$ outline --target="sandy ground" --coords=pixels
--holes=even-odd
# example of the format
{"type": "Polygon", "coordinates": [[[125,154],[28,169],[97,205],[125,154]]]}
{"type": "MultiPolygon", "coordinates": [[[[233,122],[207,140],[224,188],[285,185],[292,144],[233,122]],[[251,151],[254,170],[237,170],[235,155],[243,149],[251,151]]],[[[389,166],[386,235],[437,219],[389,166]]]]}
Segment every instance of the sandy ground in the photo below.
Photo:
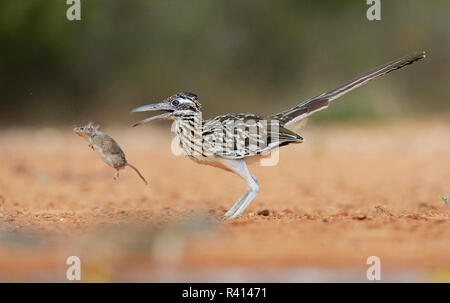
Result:
{"type": "Polygon", "coordinates": [[[334,125],[323,127],[306,127],[302,133],[305,143],[282,148],[278,165],[270,167],[251,166],[251,170],[260,180],[260,193],[241,218],[223,222],[213,219],[228,209],[245,190],[245,184],[240,178],[222,170],[197,164],[181,156],[174,156],[170,150],[172,135],[167,124],[160,127],[109,127],[103,130],[112,135],[124,149],[130,162],[139,168],[150,182],[146,187],[130,168],[122,172],[119,181],[113,181],[113,169],[105,165],[83,140],[71,133],[71,129],[9,129],[0,131],[0,281],[66,281],[66,258],[73,255],[81,257],[84,281],[238,281],[295,281],[364,280],[368,256],[379,256],[384,273],[392,273],[391,280],[406,281],[417,280],[450,281],[450,210],[439,197],[450,194],[450,124],[447,119],[430,119],[425,121],[406,121],[365,125],[334,125]]]}

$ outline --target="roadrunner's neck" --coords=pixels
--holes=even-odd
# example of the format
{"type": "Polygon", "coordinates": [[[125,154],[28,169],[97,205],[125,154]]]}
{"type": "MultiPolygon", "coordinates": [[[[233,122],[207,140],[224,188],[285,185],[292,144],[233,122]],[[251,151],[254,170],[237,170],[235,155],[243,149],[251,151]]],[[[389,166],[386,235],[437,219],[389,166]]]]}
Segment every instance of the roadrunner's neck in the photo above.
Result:
{"type": "Polygon", "coordinates": [[[175,133],[180,146],[186,156],[193,156],[196,158],[203,158],[206,156],[203,151],[202,145],[203,139],[203,132],[202,113],[199,111],[196,112],[192,111],[184,111],[186,112],[176,113],[174,116],[175,119],[174,130],[175,133]],[[203,155],[203,157],[198,156],[203,155]]]}

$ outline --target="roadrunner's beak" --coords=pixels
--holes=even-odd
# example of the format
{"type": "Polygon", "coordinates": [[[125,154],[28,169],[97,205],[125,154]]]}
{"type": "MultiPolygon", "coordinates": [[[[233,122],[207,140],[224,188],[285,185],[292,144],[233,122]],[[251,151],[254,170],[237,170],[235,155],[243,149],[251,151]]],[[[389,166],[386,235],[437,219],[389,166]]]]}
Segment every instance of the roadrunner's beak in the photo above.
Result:
{"type": "Polygon", "coordinates": [[[151,117],[148,118],[140,121],[134,124],[133,127],[135,127],[141,124],[149,122],[154,120],[169,119],[173,114],[174,109],[171,104],[165,102],[161,102],[159,103],[146,105],[133,109],[130,113],[142,112],[151,111],[166,111],[167,113],[151,117]]]}

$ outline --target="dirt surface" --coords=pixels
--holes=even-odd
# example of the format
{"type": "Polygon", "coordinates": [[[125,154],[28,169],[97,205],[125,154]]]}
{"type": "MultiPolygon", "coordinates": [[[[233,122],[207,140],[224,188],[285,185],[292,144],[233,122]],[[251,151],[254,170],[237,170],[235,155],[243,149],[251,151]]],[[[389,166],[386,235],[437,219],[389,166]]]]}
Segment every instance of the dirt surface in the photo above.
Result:
{"type": "MultiPolygon", "coordinates": [[[[170,148],[172,135],[167,124],[160,127],[108,127],[103,130],[115,138],[126,152],[129,162],[138,167],[150,183],[146,187],[130,168],[122,171],[119,181],[112,180],[114,170],[104,164],[82,139],[71,133],[71,129],[13,129],[0,131],[0,281],[65,280],[66,258],[74,254],[82,259],[84,271],[83,281],[163,280],[169,269],[173,273],[192,272],[180,280],[187,279],[202,271],[224,271],[231,268],[250,270],[271,269],[274,273],[295,268],[348,269],[367,269],[366,260],[369,256],[379,256],[384,270],[414,270],[430,272],[448,281],[450,269],[450,210],[439,197],[450,194],[450,123],[445,118],[423,121],[407,121],[358,126],[337,125],[315,128],[308,125],[301,134],[305,139],[304,143],[282,148],[278,165],[270,167],[253,165],[249,168],[260,180],[260,193],[241,218],[221,222],[213,219],[225,212],[245,190],[245,184],[239,177],[213,167],[199,165],[181,156],[172,155],[170,148]]],[[[275,273],[266,280],[276,279],[275,273]]]]}

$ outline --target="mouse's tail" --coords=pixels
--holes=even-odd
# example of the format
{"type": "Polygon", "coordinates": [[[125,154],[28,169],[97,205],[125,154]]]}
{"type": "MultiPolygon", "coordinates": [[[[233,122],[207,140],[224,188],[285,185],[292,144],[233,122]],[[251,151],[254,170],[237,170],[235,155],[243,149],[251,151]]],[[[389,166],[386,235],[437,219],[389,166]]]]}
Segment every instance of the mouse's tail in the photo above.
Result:
{"type": "Polygon", "coordinates": [[[126,165],[132,168],[139,176],[143,181],[145,184],[149,184],[148,183],[146,180],[139,171],[138,169],[129,163],[126,164],[126,165]]]}

